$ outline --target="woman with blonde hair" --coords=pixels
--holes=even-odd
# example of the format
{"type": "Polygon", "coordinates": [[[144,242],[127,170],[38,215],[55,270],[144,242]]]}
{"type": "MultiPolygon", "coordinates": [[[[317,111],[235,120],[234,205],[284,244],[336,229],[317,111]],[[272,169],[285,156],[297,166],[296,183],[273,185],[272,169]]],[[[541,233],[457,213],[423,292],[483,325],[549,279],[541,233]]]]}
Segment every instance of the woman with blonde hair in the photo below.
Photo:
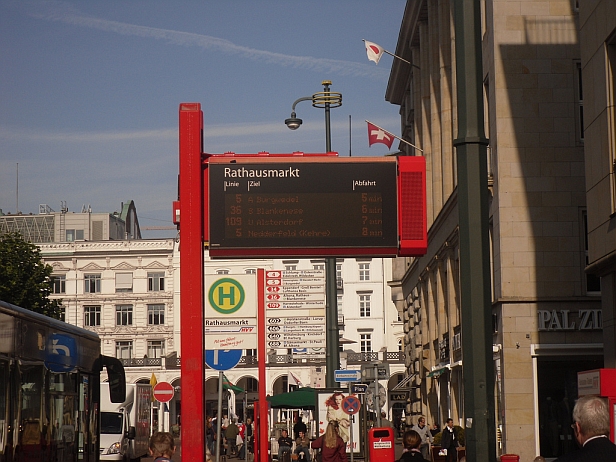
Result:
{"type": "Polygon", "coordinates": [[[346,449],[346,444],[340,436],[338,422],[334,421],[330,421],[327,426],[325,433],[310,444],[313,449],[321,449],[321,462],[347,462],[346,449]]]}

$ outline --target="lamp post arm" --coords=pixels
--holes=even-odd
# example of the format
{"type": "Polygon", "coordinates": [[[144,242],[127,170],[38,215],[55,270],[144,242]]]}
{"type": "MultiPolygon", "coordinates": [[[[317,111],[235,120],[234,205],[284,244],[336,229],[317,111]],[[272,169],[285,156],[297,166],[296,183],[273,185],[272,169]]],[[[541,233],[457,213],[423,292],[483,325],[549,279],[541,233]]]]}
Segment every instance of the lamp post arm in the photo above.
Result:
{"type": "Polygon", "coordinates": [[[296,105],[299,103],[299,102],[308,100],[312,100],[314,98],[311,96],[309,97],[304,97],[297,99],[293,104],[292,106],[292,110],[294,113],[296,105]]]}

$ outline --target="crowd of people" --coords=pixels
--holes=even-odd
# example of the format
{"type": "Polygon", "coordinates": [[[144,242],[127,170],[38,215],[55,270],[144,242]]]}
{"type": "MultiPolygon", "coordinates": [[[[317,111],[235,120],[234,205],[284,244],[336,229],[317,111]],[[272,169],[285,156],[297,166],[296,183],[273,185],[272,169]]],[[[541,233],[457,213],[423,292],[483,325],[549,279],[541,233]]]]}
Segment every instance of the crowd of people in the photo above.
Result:
{"type": "MultiPolygon", "coordinates": [[[[560,457],[554,462],[603,461],[616,461],[616,445],[609,440],[610,424],[610,412],[606,398],[587,396],[577,400],[572,413],[572,428],[579,448],[560,457]]],[[[306,425],[297,417],[293,429],[295,440],[290,437],[287,430],[283,428],[279,441],[278,461],[299,460],[311,462],[311,449],[319,452],[321,462],[347,462],[347,445],[343,438],[340,423],[333,418],[329,421],[323,434],[313,441],[308,438],[306,425]],[[296,457],[291,457],[292,450],[296,457]]],[[[447,462],[456,462],[460,440],[459,427],[455,427],[451,418],[447,419],[446,425],[440,433],[439,425],[428,426],[425,417],[421,416],[409,430],[405,431],[402,440],[404,450],[398,462],[427,462],[432,460],[431,448],[436,434],[441,433],[439,452],[439,456],[445,456],[447,462]]],[[[249,417],[245,423],[237,419],[230,419],[224,415],[221,424],[221,440],[217,442],[216,420],[208,416],[206,429],[207,453],[213,459],[218,449],[229,458],[235,456],[244,460],[246,448],[252,452],[251,442],[254,434],[254,427],[249,417]]],[[[173,434],[165,432],[157,432],[150,439],[150,454],[154,457],[156,462],[169,462],[175,450],[173,434]]],[[[383,416],[381,423],[385,426],[394,426],[383,416]]],[[[537,456],[534,462],[544,462],[545,458],[537,456]]]]}
{"type": "MultiPolygon", "coordinates": [[[[609,439],[610,429],[610,411],[607,399],[595,396],[583,396],[576,401],[572,414],[572,427],[578,448],[571,451],[557,458],[554,462],[616,461],[616,445],[609,439]]],[[[404,433],[403,440],[404,450],[401,458],[397,462],[424,462],[432,461],[431,447],[434,442],[434,437],[439,431],[438,426],[429,429],[424,416],[418,418],[417,423],[404,433]]],[[[447,462],[457,462],[460,443],[459,427],[453,426],[453,420],[449,417],[441,434],[440,446],[438,450],[438,456],[444,456],[447,462]]],[[[539,454],[533,462],[545,462],[545,458],[539,454]]],[[[465,462],[465,457],[461,457],[460,462],[465,462]]]]}
{"type": "Polygon", "coordinates": [[[219,451],[221,455],[225,455],[229,458],[237,457],[240,459],[246,459],[246,451],[253,452],[253,446],[254,426],[251,419],[247,418],[245,423],[241,419],[235,418],[229,419],[227,415],[223,415],[221,422],[221,432],[220,439],[218,441],[216,417],[207,416],[206,421],[206,443],[208,451],[214,455],[219,451]]]}

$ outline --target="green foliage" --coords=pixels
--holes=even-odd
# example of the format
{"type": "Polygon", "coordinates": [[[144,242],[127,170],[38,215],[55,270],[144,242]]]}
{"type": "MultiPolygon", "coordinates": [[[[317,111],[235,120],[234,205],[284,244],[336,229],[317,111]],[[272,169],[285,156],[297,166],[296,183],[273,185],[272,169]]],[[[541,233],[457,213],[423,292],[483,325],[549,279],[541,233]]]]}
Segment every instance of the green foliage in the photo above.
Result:
{"type": "MultiPolygon", "coordinates": [[[[465,446],[465,429],[460,426],[454,425],[454,429],[457,429],[458,438],[460,447],[461,446],[465,446]]],[[[436,446],[440,446],[442,438],[442,431],[441,431],[434,436],[434,440],[433,444],[436,446]]]]}
{"type": "Polygon", "coordinates": [[[52,285],[50,276],[53,268],[43,262],[39,248],[34,244],[24,241],[19,233],[8,233],[0,236],[0,300],[58,319],[61,314],[61,301],[48,299],[52,291],[52,285]]]}

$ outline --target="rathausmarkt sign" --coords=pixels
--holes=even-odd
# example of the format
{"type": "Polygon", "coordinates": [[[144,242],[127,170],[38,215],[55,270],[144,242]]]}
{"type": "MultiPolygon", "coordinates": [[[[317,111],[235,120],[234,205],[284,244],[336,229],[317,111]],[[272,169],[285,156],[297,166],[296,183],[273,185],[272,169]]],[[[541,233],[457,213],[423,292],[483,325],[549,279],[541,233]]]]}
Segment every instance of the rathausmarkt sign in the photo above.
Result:
{"type": "Polygon", "coordinates": [[[538,331],[572,331],[602,330],[602,313],[601,309],[581,309],[577,312],[569,310],[538,310],[538,331]]]}

